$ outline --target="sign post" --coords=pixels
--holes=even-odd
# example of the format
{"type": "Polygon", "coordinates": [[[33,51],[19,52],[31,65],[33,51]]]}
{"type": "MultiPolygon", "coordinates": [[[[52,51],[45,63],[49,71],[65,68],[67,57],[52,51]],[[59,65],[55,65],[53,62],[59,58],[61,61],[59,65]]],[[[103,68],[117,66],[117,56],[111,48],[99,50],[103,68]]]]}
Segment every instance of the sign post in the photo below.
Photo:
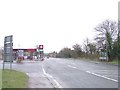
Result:
{"type": "Polygon", "coordinates": [[[3,69],[4,71],[5,63],[6,62],[10,62],[10,69],[12,69],[13,55],[13,36],[12,35],[10,36],[6,36],[4,40],[4,56],[3,65],[3,69]]]}

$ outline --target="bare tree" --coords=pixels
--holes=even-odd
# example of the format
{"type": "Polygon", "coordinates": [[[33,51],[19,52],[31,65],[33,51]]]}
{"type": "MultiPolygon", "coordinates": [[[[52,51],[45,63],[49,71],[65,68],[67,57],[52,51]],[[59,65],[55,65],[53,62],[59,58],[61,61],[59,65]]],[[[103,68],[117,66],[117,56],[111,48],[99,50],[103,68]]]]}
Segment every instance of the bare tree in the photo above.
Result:
{"type": "Polygon", "coordinates": [[[90,55],[91,54],[95,54],[96,50],[96,45],[94,43],[90,43],[88,44],[89,50],[90,55]]]}
{"type": "Polygon", "coordinates": [[[82,49],[80,45],[79,44],[75,44],[74,46],[73,44],[73,48],[77,55],[78,56],[80,56],[82,53],[82,49]]]}
{"type": "Polygon", "coordinates": [[[88,37],[86,40],[84,40],[83,44],[85,53],[88,54],[89,52],[89,48],[88,50],[89,46],[88,48],[89,41],[88,37]]]}
{"type": "Polygon", "coordinates": [[[3,58],[3,51],[4,53],[3,47],[0,47],[0,60],[4,59],[3,58]]]}
{"type": "Polygon", "coordinates": [[[94,29],[98,32],[98,33],[95,39],[99,44],[99,46],[100,44],[102,48],[106,47],[107,54],[108,58],[108,60],[111,60],[111,56],[112,42],[116,39],[117,35],[117,22],[111,21],[112,20],[107,20],[102,23],[103,24],[97,25],[99,26],[94,29]]]}
{"type": "Polygon", "coordinates": [[[118,39],[117,40],[118,44],[117,49],[118,47],[118,59],[120,63],[120,20],[118,20],[118,39]]]}

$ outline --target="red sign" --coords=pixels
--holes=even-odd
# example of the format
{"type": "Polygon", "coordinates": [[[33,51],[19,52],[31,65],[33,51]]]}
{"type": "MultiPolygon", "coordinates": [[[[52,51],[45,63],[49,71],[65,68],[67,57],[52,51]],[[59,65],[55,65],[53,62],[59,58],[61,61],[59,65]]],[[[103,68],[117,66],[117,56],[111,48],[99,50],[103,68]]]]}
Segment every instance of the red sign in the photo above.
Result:
{"type": "Polygon", "coordinates": [[[16,52],[20,50],[23,50],[25,52],[35,52],[37,50],[35,49],[13,49],[14,52],[16,52]]]}
{"type": "Polygon", "coordinates": [[[43,49],[43,45],[39,45],[39,49],[43,49]]]}

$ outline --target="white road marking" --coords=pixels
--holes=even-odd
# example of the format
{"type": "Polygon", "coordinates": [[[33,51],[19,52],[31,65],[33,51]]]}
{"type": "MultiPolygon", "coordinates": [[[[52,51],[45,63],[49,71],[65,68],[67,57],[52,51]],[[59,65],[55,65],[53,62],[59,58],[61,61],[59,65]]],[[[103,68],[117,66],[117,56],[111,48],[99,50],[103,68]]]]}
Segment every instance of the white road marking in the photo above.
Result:
{"type": "Polygon", "coordinates": [[[70,65],[67,66],[75,69],[76,69],[78,68],[70,65]]]}
{"type": "Polygon", "coordinates": [[[44,75],[48,76],[47,77],[52,79],[56,85],[53,86],[56,88],[62,88],[62,86],[57,82],[58,81],[54,79],[50,74],[46,73],[45,69],[43,67],[43,62],[42,64],[42,68],[44,75]]]}
{"type": "Polygon", "coordinates": [[[76,65],[75,63],[71,63],[71,64],[76,65]]]}
{"type": "Polygon", "coordinates": [[[89,71],[86,71],[87,73],[97,76],[110,80],[116,82],[117,82],[119,81],[111,78],[106,77],[102,75],[97,74],[89,71]]]}
{"type": "MultiPolygon", "coordinates": [[[[97,76],[110,80],[116,82],[118,82],[118,80],[114,79],[101,75],[88,71],[86,71],[87,73],[97,76]]],[[[67,66],[75,69],[76,69],[80,70],[78,68],[70,65],[67,66]]],[[[105,69],[104,71],[106,71],[105,69]]]]}

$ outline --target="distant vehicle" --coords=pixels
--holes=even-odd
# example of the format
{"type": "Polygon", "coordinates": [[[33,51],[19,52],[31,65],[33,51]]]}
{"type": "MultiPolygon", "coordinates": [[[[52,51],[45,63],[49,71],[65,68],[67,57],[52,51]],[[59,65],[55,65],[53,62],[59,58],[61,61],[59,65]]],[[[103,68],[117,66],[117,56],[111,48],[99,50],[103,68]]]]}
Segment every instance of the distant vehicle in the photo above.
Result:
{"type": "Polygon", "coordinates": [[[32,56],[28,56],[27,59],[32,60],[34,58],[32,56]]]}
{"type": "Polygon", "coordinates": [[[19,60],[24,60],[24,57],[23,56],[19,56],[18,59],[19,60]]]}

